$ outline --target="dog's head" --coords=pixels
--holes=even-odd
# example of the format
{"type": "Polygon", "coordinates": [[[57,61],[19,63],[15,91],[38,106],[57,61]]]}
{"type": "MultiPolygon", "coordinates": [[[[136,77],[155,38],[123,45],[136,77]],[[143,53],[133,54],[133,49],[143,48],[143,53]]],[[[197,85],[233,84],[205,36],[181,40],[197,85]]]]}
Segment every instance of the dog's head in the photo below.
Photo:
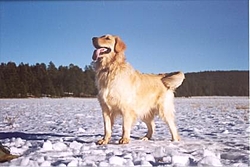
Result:
{"type": "Polygon", "coordinates": [[[92,40],[94,47],[96,48],[93,54],[92,59],[97,62],[99,61],[110,62],[111,60],[120,59],[124,59],[123,52],[125,51],[126,47],[126,46],[122,40],[121,41],[120,37],[111,35],[108,35],[110,34],[99,37],[93,37],[92,40]]]}

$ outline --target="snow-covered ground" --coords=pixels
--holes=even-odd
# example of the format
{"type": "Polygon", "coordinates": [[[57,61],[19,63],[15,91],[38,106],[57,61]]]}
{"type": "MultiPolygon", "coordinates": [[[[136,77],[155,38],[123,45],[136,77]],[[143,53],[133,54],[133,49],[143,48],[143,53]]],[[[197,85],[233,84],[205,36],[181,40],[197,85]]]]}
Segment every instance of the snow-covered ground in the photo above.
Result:
{"type": "Polygon", "coordinates": [[[136,123],[131,133],[132,139],[130,144],[124,145],[117,144],[122,130],[120,117],[114,125],[112,138],[110,144],[103,146],[96,145],[95,142],[103,136],[103,123],[101,110],[96,99],[67,98],[55,99],[41,98],[43,99],[0,99],[0,141],[4,145],[9,147],[12,154],[22,155],[20,157],[11,161],[0,164],[0,166],[207,166],[235,166],[246,167],[250,165],[249,158],[249,136],[250,132],[249,119],[249,97],[195,97],[191,98],[175,98],[176,110],[176,120],[182,141],[178,142],[170,142],[171,137],[166,124],[158,117],[155,118],[156,126],[156,131],[151,141],[142,141],[138,138],[144,136],[147,130],[145,124],[141,122],[136,123]]]}

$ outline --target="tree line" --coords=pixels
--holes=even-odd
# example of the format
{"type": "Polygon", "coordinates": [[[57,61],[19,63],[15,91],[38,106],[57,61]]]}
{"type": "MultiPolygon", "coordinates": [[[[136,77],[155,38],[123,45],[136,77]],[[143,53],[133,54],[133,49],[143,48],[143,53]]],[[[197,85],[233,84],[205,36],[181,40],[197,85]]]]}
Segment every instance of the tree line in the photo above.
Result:
{"type": "Polygon", "coordinates": [[[185,75],[185,79],[183,83],[176,91],[176,95],[179,96],[183,96],[187,97],[192,96],[249,96],[249,71],[203,71],[205,72],[190,73],[186,73],[185,75]]]}
{"type": "MultiPolygon", "coordinates": [[[[97,95],[97,90],[94,82],[95,78],[95,73],[91,65],[85,66],[84,70],[73,64],[66,66],[60,66],[57,68],[52,61],[47,65],[43,63],[38,63],[34,65],[24,64],[22,63],[17,66],[14,62],[9,62],[7,63],[1,63],[0,68],[0,98],[14,98],[37,97],[65,97],[69,96],[78,97],[93,97],[97,95]]],[[[187,97],[192,96],[249,96],[249,71],[204,71],[206,72],[186,73],[184,82],[176,91],[176,96],[183,96],[187,97]]]]}
{"type": "Polygon", "coordinates": [[[91,66],[85,66],[84,70],[73,64],[71,64],[68,66],[62,66],[56,67],[53,62],[49,62],[49,66],[43,63],[38,63],[34,65],[24,64],[22,63],[17,66],[14,62],[9,62],[6,64],[1,62],[0,69],[0,97],[3,98],[29,97],[63,97],[67,96],[82,97],[97,95],[97,91],[94,82],[95,74],[91,66]]]}

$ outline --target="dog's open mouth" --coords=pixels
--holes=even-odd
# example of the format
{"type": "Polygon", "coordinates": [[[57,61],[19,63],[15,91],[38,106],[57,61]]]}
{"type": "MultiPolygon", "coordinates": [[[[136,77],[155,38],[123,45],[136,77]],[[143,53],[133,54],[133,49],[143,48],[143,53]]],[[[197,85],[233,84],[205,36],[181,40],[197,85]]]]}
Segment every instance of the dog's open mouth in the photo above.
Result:
{"type": "Polygon", "coordinates": [[[96,61],[100,58],[102,58],[102,55],[105,54],[109,53],[111,50],[110,48],[102,47],[100,48],[99,48],[95,50],[94,50],[92,58],[95,62],[96,61]]]}

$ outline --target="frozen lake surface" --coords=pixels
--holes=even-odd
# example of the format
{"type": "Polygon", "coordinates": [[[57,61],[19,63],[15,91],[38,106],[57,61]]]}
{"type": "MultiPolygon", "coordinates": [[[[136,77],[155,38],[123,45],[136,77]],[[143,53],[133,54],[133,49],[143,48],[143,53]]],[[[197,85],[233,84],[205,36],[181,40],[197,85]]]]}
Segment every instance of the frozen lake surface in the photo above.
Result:
{"type": "Polygon", "coordinates": [[[124,145],[117,145],[122,133],[121,118],[118,118],[113,128],[113,134],[110,144],[103,146],[96,145],[95,142],[103,136],[103,126],[102,113],[99,105],[97,99],[68,98],[52,99],[47,98],[37,99],[0,99],[0,141],[4,145],[9,147],[12,154],[22,155],[20,157],[11,161],[0,164],[2,166],[207,166],[233,166],[246,167],[250,165],[249,158],[249,136],[250,132],[249,119],[249,97],[194,97],[190,98],[175,98],[176,114],[176,121],[182,141],[178,142],[170,142],[171,137],[166,124],[162,120],[157,117],[155,118],[156,130],[152,140],[146,141],[138,140],[147,133],[146,125],[140,121],[135,124],[131,133],[132,138],[130,144],[124,145]]]}

